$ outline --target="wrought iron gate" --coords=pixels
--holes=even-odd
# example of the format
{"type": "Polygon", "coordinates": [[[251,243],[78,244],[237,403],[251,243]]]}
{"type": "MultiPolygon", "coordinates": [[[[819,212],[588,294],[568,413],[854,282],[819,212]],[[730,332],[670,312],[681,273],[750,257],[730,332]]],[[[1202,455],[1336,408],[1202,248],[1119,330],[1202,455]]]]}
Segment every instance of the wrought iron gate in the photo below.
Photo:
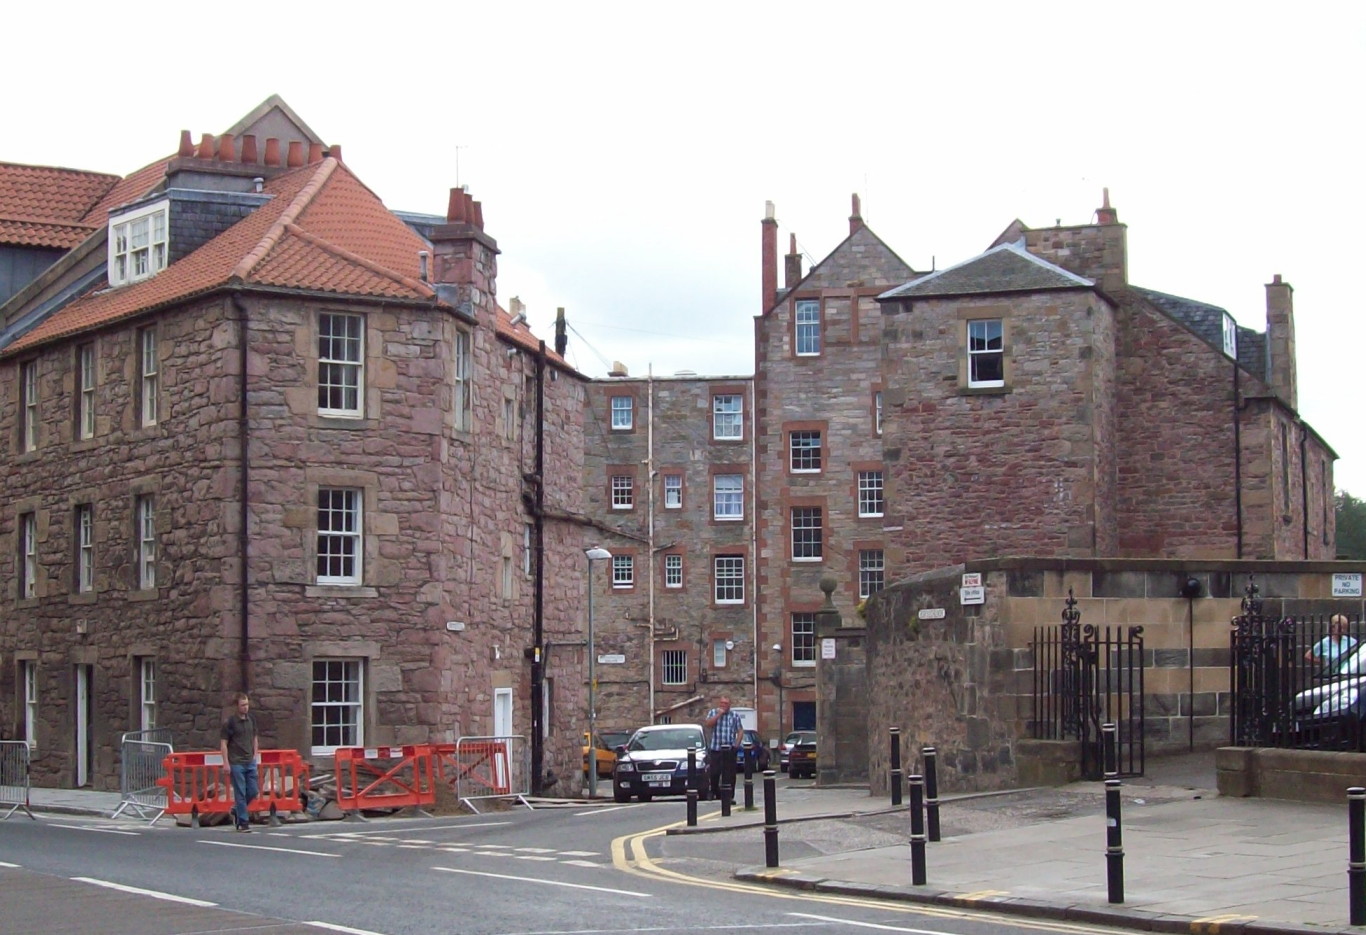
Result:
{"type": "Polygon", "coordinates": [[[1074,739],[1080,741],[1082,777],[1096,781],[1104,775],[1102,724],[1111,723],[1117,725],[1115,770],[1118,776],[1138,776],[1144,773],[1144,675],[1143,630],[1142,626],[1082,626],[1075,598],[1070,588],[1061,625],[1035,628],[1031,648],[1033,660],[1033,699],[1032,736],[1036,739],[1074,739]]]}

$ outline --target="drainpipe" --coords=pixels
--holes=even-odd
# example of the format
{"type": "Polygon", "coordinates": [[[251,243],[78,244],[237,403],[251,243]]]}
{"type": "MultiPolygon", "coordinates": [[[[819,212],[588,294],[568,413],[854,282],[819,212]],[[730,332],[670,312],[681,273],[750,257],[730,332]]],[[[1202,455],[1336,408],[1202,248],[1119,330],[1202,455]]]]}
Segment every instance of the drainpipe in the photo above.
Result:
{"type": "Polygon", "coordinates": [[[546,363],[546,346],[543,340],[538,343],[536,359],[536,408],[534,546],[534,600],[531,675],[531,719],[532,727],[531,750],[531,777],[533,794],[540,795],[543,789],[544,741],[544,651],[543,646],[544,596],[544,378],[546,363]]]}
{"type": "Polygon", "coordinates": [[[654,512],[655,480],[653,449],[653,371],[651,363],[647,370],[647,457],[646,461],[648,492],[647,506],[648,512],[648,549],[647,570],[649,583],[648,588],[648,658],[649,688],[648,692],[650,723],[654,723],[655,715],[655,558],[655,516],[654,512]]]}
{"type": "Polygon", "coordinates": [[[1301,421],[1300,456],[1301,492],[1303,547],[1303,560],[1309,560],[1308,500],[1306,459],[1307,455],[1307,426],[1301,421]]]}
{"type": "Polygon", "coordinates": [[[1235,358],[1232,363],[1232,376],[1234,452],[1234,472],[1236,547],[1235,558],[1239,559],[1243,558],[1243,523],[1241,487],[1241,439],[1240,416],[1241,409],[1239,364],[1235,358]]]}
{"type": "Polygon", "coordinates": [[[249,614],[249,534],[248,530],[249,508],[249,425],[248,388],[248,311],[241,299],[240,292],[234,290],[231,294],[231,302],[237,314],[239,362],[239,392],[238,425],[240,459],[239,482],[239,585],[240,589],[239,610],[239,668],[240,690],[250,692],[250,674],[251,664],[249,614]]]}

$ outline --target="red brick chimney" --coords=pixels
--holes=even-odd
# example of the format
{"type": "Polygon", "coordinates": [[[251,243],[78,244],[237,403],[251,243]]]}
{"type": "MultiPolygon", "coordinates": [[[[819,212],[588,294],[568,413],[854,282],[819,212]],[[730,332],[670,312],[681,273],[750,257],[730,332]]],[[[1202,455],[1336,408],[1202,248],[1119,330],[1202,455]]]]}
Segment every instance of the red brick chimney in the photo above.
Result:
{"type": "Polygon", "coordinates": [[[851,195],[852,203],[852,211],[849,221],[849,231],[851,236],[859,231],[865,226],[861,214],[861,205],[859,196],[856,192],[851,195]]]}
{"type": "Polygon", "coordinates": [[[801,256],[797,249],[795,234],[790,234],[790,241],[789,252],[785,258],[785,278],[784,283],[785,289],[790,290],[795,287],[802,277],[802,263],[801,256]]]}
{"type": "Polygon", "coordinates": [[[1275,274],[1271,283],[1266,285],[1266,328],[1268,367],[1268,381],[1272,389],[1281,400],[1293,410],[1297,410],[1297,378],[1295,333],[1293,315],[1293,288],[1287,283],[1283,282],[1280,274],[1275,274]]]}
{"type": "Polygon", "coordinates": [[[765,217],[761,224],[761,259],[762,279],[761,314],[766,312],[776,304],[777,282],[777,225],[773,201],[765,201],[765,217]]]}
{"type": "Polygon", "coordinates": [[[446,223],[435,228],[431,235],[434,253],[432,279],[442,300],[471,316],[492,322],[496,307],[497,244],[483,229],[482,205],[474,200],[464,188],[453,188],[450,192],[446,223]]]}

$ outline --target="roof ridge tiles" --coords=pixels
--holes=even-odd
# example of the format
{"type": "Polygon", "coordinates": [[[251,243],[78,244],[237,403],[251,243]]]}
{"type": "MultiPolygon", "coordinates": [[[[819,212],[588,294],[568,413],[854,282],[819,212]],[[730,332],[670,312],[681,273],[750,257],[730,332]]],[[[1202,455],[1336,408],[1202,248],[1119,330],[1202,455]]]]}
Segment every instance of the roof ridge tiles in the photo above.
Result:
{"type": "Polygon", "coordinates": [[[249,277],[253,268],[268,255],[295,220],[322,188],[340,163],[335,158],[329,156],[323,160],[311,178],[299,191],[291,202],[258,242],[233,269],[230,277],[244,281],[249,277]]]}
{"type": "Polygon", "coordinates": [[[284,225],[284,230],[315,247],[349,262],[357,264],[370,271],[424,294],[435,296],[435,291],[430,284],[404,275],[334,244],[304,229],[291,220],[284,225]]]}

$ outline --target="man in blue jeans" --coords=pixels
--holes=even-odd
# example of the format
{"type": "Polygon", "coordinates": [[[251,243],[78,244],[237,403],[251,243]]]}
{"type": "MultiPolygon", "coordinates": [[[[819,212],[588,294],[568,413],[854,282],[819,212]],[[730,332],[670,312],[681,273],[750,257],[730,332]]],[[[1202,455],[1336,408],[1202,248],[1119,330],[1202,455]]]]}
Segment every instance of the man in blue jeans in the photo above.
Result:
{"type": "Polygon", "coordinates": [[[709,729],[707,760],[708,777],[712,798],[721,799],[723,782],[729,786],[730,798],[733,802],[736,750],[743,738],[743,722],[739,714],[731,710],[731,703],[729,697],[723,696],[718,699],[717,706],[709,710],[704,719],[704,726],[709,729]]]}
{"type": "Polygon", "coordinates": [[[233,810],[237,832],[251,832],[248,804],[257,797],[259,790],[258,779],[259,741],[255,719],[249,710],[250,705],[248,693],[238,692],[235,697],[236,712],[224,722],[221,731],[220,750],[225,763],[229,765],[234,799],[233,810]]]}

